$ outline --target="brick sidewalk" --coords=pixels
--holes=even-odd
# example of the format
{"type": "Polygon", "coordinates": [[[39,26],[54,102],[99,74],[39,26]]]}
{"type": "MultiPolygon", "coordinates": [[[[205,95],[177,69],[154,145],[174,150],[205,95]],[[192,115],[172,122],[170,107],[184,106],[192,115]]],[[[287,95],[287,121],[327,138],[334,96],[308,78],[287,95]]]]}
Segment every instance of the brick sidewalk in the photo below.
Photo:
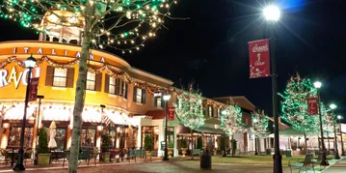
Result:
{"type": "Polygon", "coordinates": [[[329,167],[329,168],[322,172],[325,173],[345,173],[346,171],[346,158],[343,158],[343,159],[339,161],[333,165],[329,167]]]}

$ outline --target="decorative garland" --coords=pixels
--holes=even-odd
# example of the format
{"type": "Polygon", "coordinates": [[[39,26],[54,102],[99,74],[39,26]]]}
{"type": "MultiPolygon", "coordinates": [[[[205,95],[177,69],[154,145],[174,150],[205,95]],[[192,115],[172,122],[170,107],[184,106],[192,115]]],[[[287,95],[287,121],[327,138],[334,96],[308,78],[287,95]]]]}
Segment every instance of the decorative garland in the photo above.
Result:
{"type": "MultiPolygon", "coordinates": [[[[165,90],[167,90],[167,88],[158,86],[157,85],[153,86],[146,83],[142,83],[137,82],[137,80],[131,77],[128,73],[124,72],[119,76],[121,76],[131,84],[132,83],[139,86],[140,87],[147,90],[152,95],[156,92],[161,92],[165,90]]],[[[51,66],[55,67],[56,68],[69,68],[79,63],[79,59],[76,59],[72,61],[65,63],[60,63],[46,56],[42,56],[42,58],[37,60],[37,64],[42,64],[40,63],[46,62],[51,66]]],[[[87,71],[92,72],[97,74],[105,70],[106,70],[109,75],[113,77],[118,77],[119,75],[118,73],[114,72],[111,68],[111,66],[106,64],[107,63],[103,63],[103,65],[99,68],[94,68],[90,66],[89,65],[87,71]]],[[[12,62],[18,63],[16,64],[21,67],[25,68],[25,66],[24,62],[17,59],[16,56],[12,56],[8,58],[5,61],[0,63],[0,69],[4,68],[5,67],[12,62]]]]}

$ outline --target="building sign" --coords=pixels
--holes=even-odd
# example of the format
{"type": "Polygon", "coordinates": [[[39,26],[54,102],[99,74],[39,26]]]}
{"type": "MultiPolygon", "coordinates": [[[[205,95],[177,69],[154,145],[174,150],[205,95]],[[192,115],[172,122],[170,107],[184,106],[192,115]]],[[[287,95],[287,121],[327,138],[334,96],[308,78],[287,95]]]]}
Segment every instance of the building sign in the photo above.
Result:
{"type": "MultiPolygon", "coordinates": [[[[16,54],[41,54],[47,56],[59,56],[77,58],[81,58],[82,54],[81,51],[76,51],[64,49],[49,48],[31,47],[16,47],[12,48],[4,48],[0,49],[0,55],[10,55],[12,56],[16,54]]],[[[96,55],[90,53],[89,56],[89,60],[92,60],[104,63],[106,62],[104,57],[96,55]]]]}
{"type": "Polygon", "coordinates": [[[311,98],[307,98],[308,110],[308,114],[311,115],[317,115],[318,113],[318,109],[317,98],[309,97],[311,98]]]}
{"type": "Polygon", "coordinates": [[[160,92],[155,92],[154,95],[154,97],[162,97],[162,93],[160,92]]]}
{"type": "Polygon", "coordinates": [[[269,44],[269,40],[267,39],[263,39],[265,40],[260,40],[254,41],[247,43],[249,44],[250,72],[250,78],[255,78],[266,77],[270,76],[270,57],[269,44]]]}
{"type": "Polygon", "coordinates": [[[168,120],[170,121],[174,121],[175,111],[175,107],[169,107],[168,112],[168,120]]]}
{"type": "Polygon", "coordinates": [[[166,147],[166,142],[165,141],[161,141],[161,150],[164,151],[166,147]]]}
{"type": "Polygon", "coordinates": [[[29,95],[28,99],[29,103],[31,101],[36,101],[37,97],[38,86],[39,82],[39,78],[31,78],[30,84],[29,87],[29,95]]]}
{"type": "MultiPolygon", "coordinates": [[[[20,83],[26,86],[27,84],[27,74],[28,76],[29,69],[25,69],[21,72],[18,73],[15,67],[13,66],[11,71],[9,71],[5,69],[0,69],[0,88],[3,87],[4,87],[12,83],[14,83],[15,88],[17,89],[20,83]]],[[[37,77],[35,78],[39,78],[40,74],[40,68],[34,68],[34,72],[32,74],[33,77],[31,78],[37,77]]]]}

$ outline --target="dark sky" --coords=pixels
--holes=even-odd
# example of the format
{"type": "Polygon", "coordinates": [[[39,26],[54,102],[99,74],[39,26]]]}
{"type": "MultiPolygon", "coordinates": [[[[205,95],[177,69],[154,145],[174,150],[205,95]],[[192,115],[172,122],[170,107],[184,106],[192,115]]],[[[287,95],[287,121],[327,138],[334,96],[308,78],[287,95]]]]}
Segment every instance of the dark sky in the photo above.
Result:
{"type": "MultiPolygon", "coordinates": [[[[178,5],[172,8],[172,15],[178,17],[187,17],[191,19],[185,21],[175,20],[167,20],[166,25],[170,30],[161,30],[157,33],[157,37],[147,43],[145,49],[137,53],[127,54],[123,56],[131,65],[144,70],[173,80],[176,86],[180,88],[180,81],[185,85],[193,80],[207,97],[231,96],[244,95],[258,107],[271,113],[271,78],[249,79],[248,41],[266,38],[266,24],[261,14],[261,10],[265,3],[264,0],[179,0],[178,5]]],[[[338,106],[338,114],[346,115],[346,68],[344,67],[346,46],[345,41],[346,37],[345,10],[345,0],[278,0],[283,12],[280,20],[277,24],[277,61],[279,92],[283,91],[290,76],[298,71],[302,76],[323,81],[322,98],[326,103],[335,102],[338,106]]],[[[0,40],[29,39],[38,37],[33,32],[23,29],[19,24],[1,19],[1,27],[0,40]]],[[[120,55],[120,52],[113,52],[120,55]]]]}

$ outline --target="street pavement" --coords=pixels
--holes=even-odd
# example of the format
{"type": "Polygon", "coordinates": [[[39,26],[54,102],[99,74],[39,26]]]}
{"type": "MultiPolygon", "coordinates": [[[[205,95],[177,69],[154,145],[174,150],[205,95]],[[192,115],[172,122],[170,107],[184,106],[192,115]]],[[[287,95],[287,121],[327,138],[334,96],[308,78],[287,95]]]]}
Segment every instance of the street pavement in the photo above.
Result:
{"type": "Polygon", "coordinates": [[[325,173],[346,173],[346,158],[345,158],[341,160],[336,163],[324,171],[322,172],[325,173]]]}
{"type": "MultiPolygon", "coordinates": [[[[158,160],[151,162],[130,163],[126,162],[108,164],[88,165],[81,165],[78,170],[78,173],[198,173],[202,172],[225,173],[269,173],[273,172],[272,165],[260,165],[255,163],[250,165],[226,163],[216,163],[212,164],[212,170],[201,170],[198,160],[191,161],[171,160],[167,162],[163,162],[158,160]]],[[[38,167],[28,167],[25,173],[67,173],[68,171],[66,165],[64,168],[60,167],[36,168],[38,167]]],[[[323,173],[346,173],[346,159],[338,162],[322,172],[323,173]]],[[[284,173],[290,173],[289,168],[283,164],[284,173]]],[[[7,170],[0,170],[0,173],[13,172],[10,168],[7,170]]],[[[294,170],[293,173],[299,172],[298,170],[294,170]]],[[[320,173],[316,169],[315,173],[320,173]]],[[[314,171],[310,170],[309,173],[314,171]]]]}

